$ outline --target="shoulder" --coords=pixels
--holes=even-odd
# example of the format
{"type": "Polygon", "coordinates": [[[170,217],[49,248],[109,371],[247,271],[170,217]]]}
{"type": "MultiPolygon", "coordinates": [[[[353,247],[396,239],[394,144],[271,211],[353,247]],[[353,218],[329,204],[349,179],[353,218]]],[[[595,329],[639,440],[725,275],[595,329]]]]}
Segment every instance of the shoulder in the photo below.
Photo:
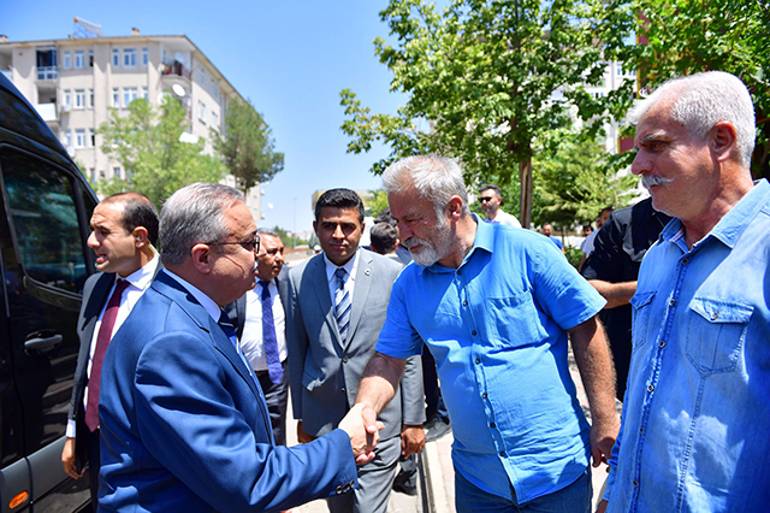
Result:
{"type": "Polygon", "coordinates": [[[295,265],[288,270],[287,275],[290,281],[294,284],[298,283],[304,273],[318,267],[320,259],[321,268],[323,268],[323,258],[322,253],[311,257],[295,265]]]}

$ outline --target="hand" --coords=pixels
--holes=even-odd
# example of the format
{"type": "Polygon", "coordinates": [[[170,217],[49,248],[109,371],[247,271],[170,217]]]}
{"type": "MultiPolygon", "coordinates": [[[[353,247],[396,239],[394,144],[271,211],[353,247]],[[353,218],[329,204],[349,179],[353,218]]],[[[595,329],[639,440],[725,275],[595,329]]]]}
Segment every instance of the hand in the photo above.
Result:
{"type": "Polygon", "coordinates": [[[297,436],[298,442],[302,444],[312,442],[316,437],[305,432],[302,421],[298,421],[297,426],[297,436]]]}
{"type": "Polygon", "coordinates": [[[401,454],[404,459],[408,458],[410,455],[419,453],[424,448],[425,442],[425,431],[422,425],[404,425],[401,434],[401,446],[402,450],[401,454]]]}
{"type": "Polygon", "coordinates": [[[607,463],[611,455],[611,451],[619,431],[619,424],[617,416],[613,414],[607,419],[601,421],[593,418],[590,433],[590,442],[593,467],[597,467],[602,463],[607,463]]]}
{"type": "Polygon", "coordinates": [[[345,430],[349,436],[354,456],[358,465],[366,464],[374,459],[374,448],[378,440],[378,433],[384,426],[381,422],[377,421],[375,411],[370,407],[366,406],[362,403],[357,403],[346,415],[339,423],[339,428],[345,430]]]}
{"type": "Polygon", "coordinates": [[[596,512],[594,513],[605,513],[606,509],[608,506],[608,501],[606,500],[601,500],[597,505],[596,512]]]}
{"type": "Polygon", "coordinates": [[[75,464],[76,458],[75,454],[76,454],[75,438],[71,438],[67,437],[65,441],[61,455],[61,459],[64,471],[67,475],[73,479],[79,479],[83,476],[85,469],[78,471],[75,464]]]}

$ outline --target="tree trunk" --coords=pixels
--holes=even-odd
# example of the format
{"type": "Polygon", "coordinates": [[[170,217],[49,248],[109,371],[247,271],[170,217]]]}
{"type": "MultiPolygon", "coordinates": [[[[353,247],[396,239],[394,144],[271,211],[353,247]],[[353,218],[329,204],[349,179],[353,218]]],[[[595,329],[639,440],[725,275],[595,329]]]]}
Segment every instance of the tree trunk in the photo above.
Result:
{"type": "Polygon", "coordinates": [[[532,161],[530,157],[526,160],[519,163],[520,198],[520,215],[519,220],[523,228],[529,228],[531,223],[532,196],[533,194],[532,167],[532,161]]]}

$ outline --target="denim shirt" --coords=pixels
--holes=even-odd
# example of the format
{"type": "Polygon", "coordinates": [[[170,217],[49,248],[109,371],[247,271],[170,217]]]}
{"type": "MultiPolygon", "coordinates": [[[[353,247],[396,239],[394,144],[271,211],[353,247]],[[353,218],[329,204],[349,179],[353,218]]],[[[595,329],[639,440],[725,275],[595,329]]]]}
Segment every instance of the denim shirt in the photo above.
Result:
{"type": "Polygon", "coordinates": [[[413,263],[404,268],[393,286],[386,320],[376,350],[400,358],[420,354],[424,340],[435,359],[442,386],[442,394],[450,414],[455,442],[452,455],[454,466],[468,481],[486,492],[521,503],[564,488],[585,473],[588,461],[588,426],[577,399],[568,368],[566,331],[593,317],[606,304],[546,237],[518,228],[480,222],[474,244],[457,270],[435,264],[426,268],[413,263]]]}
{"type": "Polygon", "coordinates": [[[605,494],[611,513],[710,512],[758,512],[770,509],[770,260],[770,184],[763,179],[718,222],[708,235],[688,249],[680,221],[672,219],[643,260],[633,306],[633,354],[623,411],[621,433],[613,450],[609,485],[605,494]]]}

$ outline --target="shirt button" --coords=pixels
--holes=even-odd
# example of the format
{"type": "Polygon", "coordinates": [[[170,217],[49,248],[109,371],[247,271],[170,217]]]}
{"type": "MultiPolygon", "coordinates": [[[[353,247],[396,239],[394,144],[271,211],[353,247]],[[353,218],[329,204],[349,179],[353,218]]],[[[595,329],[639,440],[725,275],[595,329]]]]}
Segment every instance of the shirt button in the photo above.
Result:
{"type": "Polygon", "coordinates": [[[343,362],[344,363],[348,363],[349,359],[346,355],[345,358],[344,356],[342,360],[343,362]]]}
{"type": "Polygon", "coordinates": [[[653,384],[649,384],[647,388],[647,391],[651,393],[655,390],[655,388],[653,384]]]}
{"type": "Polygon", "coordinates": [[[683,258],[682,260],[682,264],[685,265],[687,265],[689,262],[689,258],[683,258]]]}
{"type": "Polygon", "coordinates": [[[496,423],[494,422],[490,422],[489,425],[489,427],[493,429],[496,428],[496,423]]]}
{"type": "Polygon", "coordinates": [[[499,451],[499,456],[504,457],[505,457],[505,452],[503,451],[499,451]]]}
{"type": "Polygon", "coordinates": [[[477,334],[478,334],[476,330],[473,330],[472,332],[472,336],[477,336],[477,334]]]}
{"type": "Polygon", "coordinates": [[[480,358],[476,357],[475,359],[475,363],[478,364],[482,363],[481,362],[480,358]]]}
{"type": "Polygon", "coordinates": [[[466,307],[468,306],[468,302],[467,300],[463,300],[462,304],[465,308],[466,307]]]}
{"type": "Polygon", "coordinates": [[[664,340],[660,340],[658,345],[659,345],[660,348],[664,348],[667,344],[668,343],[664,340]]]}
{"type": "Polygon", "coordinates": [[[639,483],[638,484],[638,480],[633,480],[633,482],[632,482],[634,487],[638,487],[639,483]]]}
{"type": "Polygon", "coordinates": [[[482,394],[482,398],[487,400],[488,396],[487,392],[483,392],[482,394]]]}
{"type": "Polygon", "coordinates": [[[671,298],[669,302],[669,305],[673,307],[674,306],[676,305],[676,300],[675,298],[671,298]]]}

